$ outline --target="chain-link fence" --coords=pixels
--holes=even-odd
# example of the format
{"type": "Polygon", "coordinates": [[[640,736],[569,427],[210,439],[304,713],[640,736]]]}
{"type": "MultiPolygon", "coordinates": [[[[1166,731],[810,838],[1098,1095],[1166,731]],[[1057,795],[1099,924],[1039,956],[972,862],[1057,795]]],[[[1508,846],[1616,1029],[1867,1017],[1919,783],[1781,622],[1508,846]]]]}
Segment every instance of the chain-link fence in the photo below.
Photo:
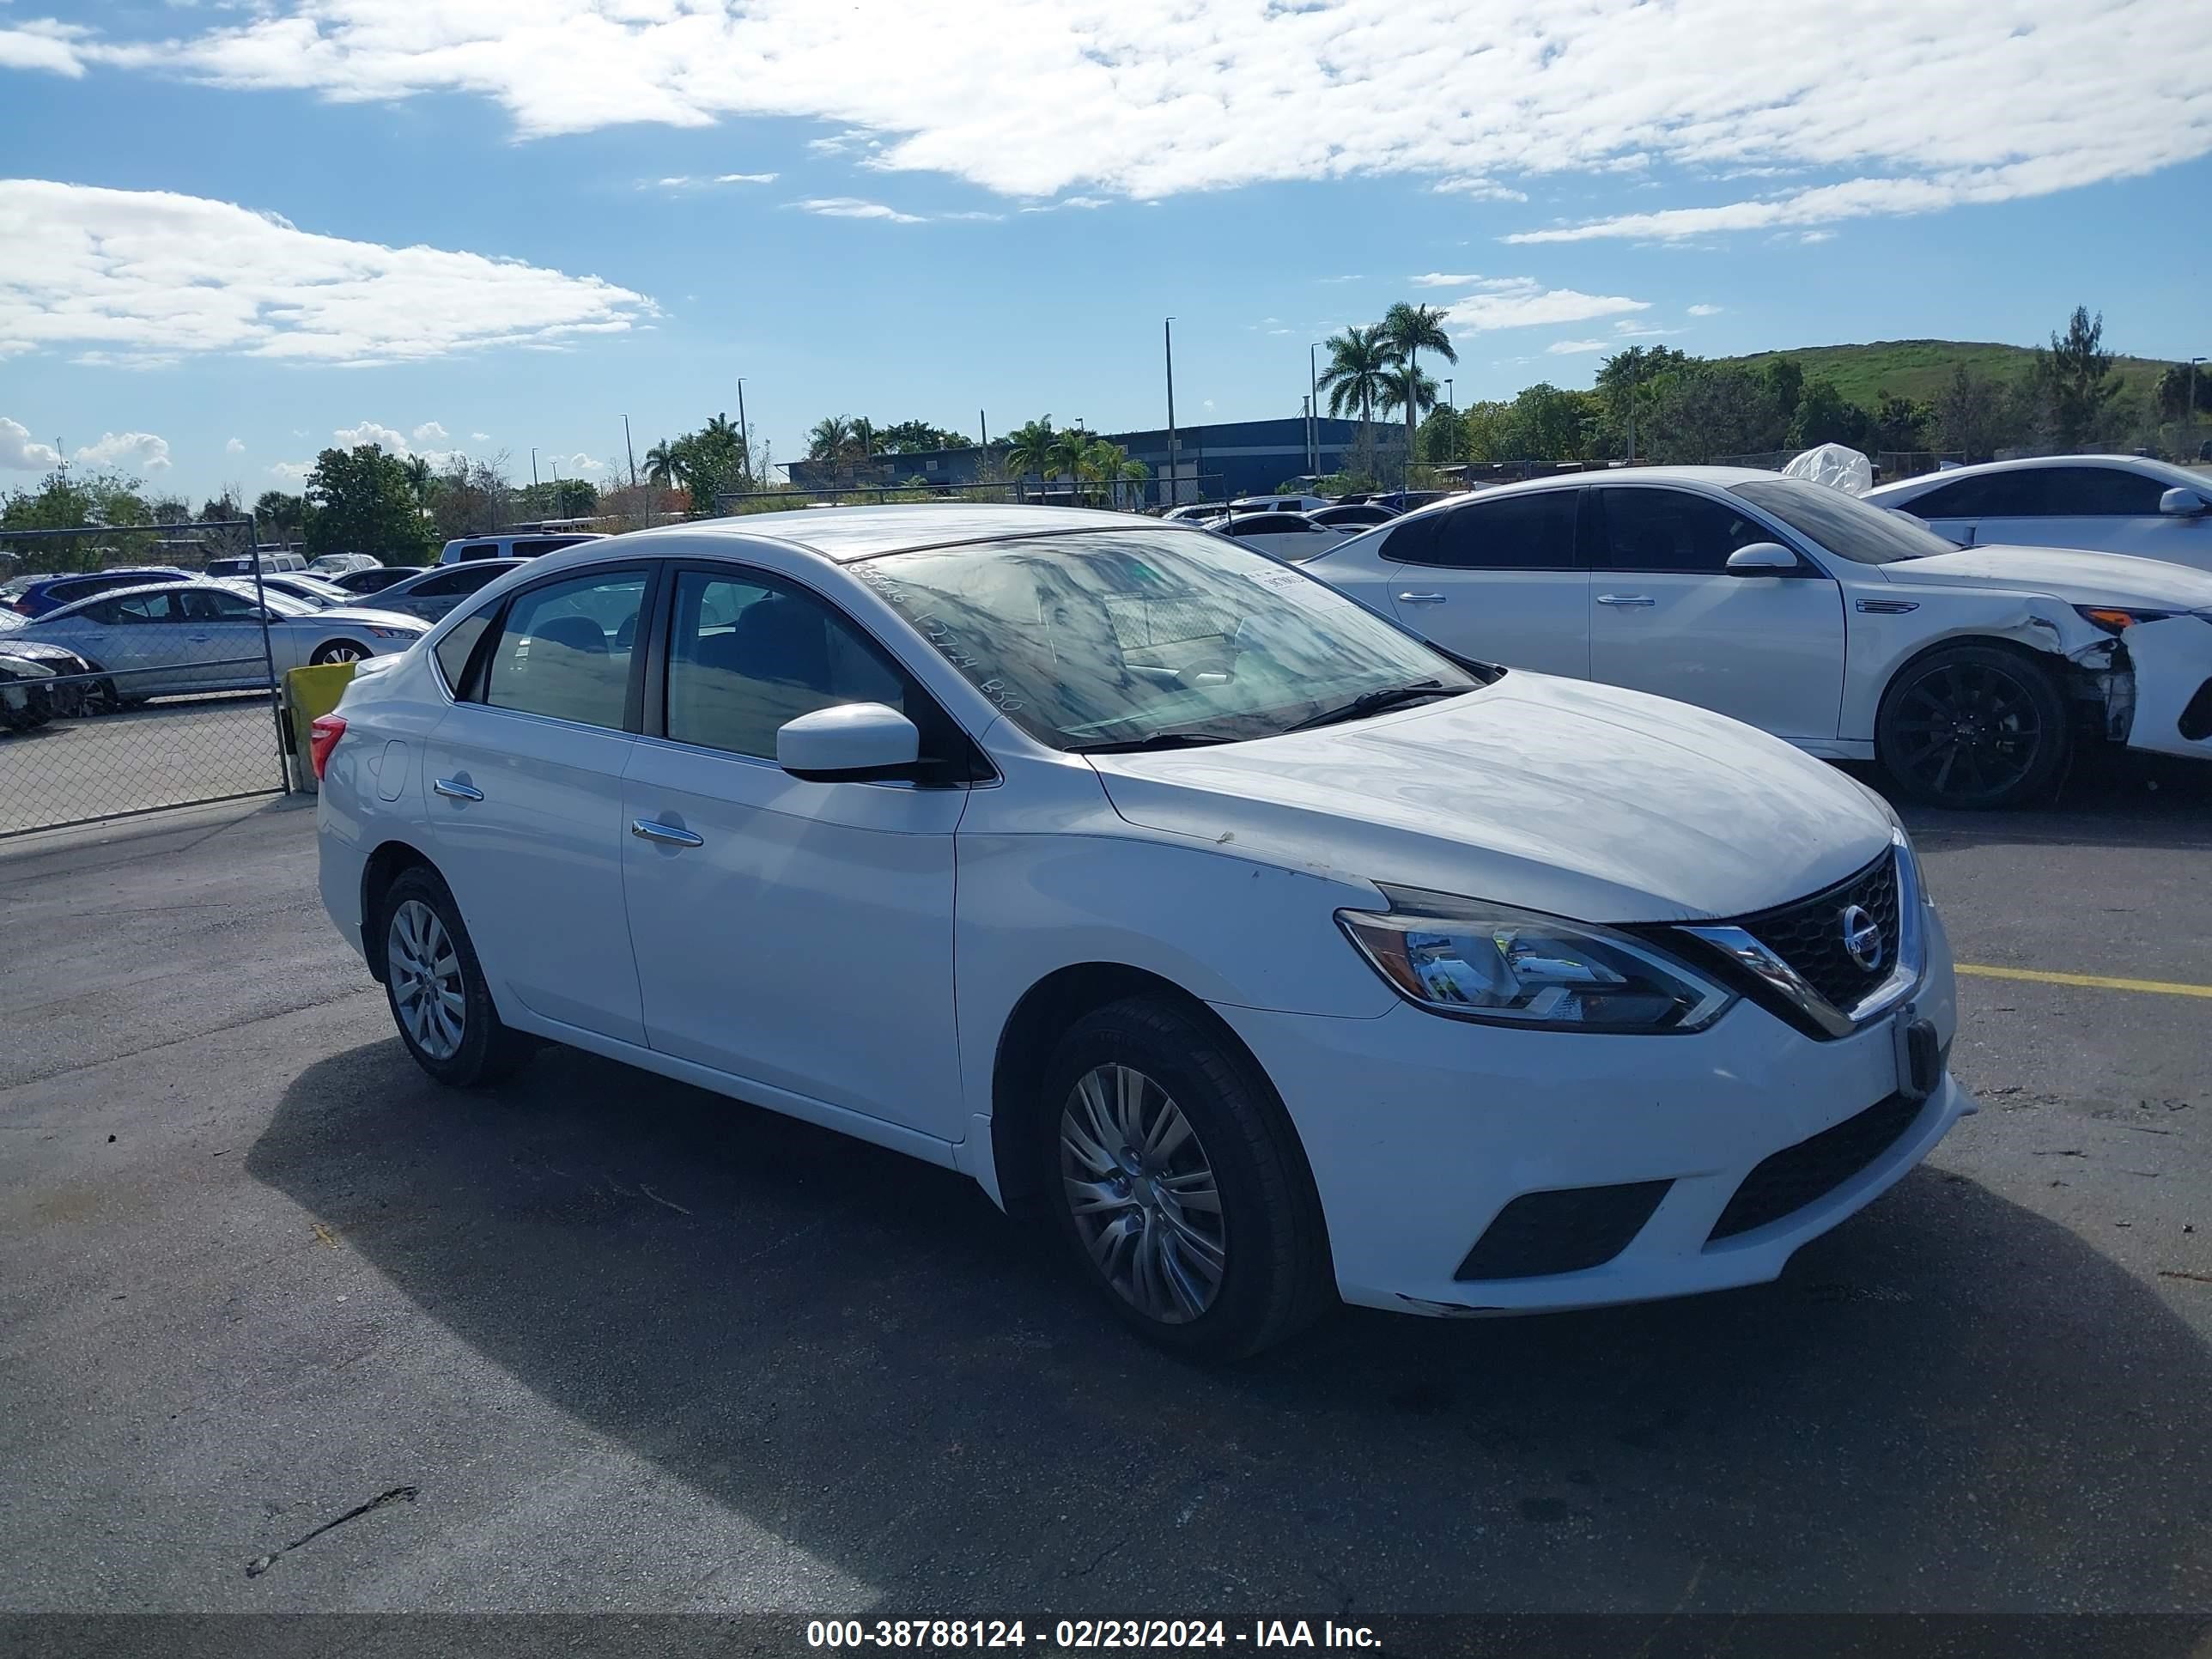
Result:
{"type": "MultiPolygon", "coordinates": [[[[13,599],[44,607],[36,617],[0,611],[0,837],[176,806],[282,791],[285,787],[275,700],[276,667],[295,653],[271,641],[272,612],[252,570],[235,584],[89,568],[77,549],[112,532],[80,526],[59,532],[7,532],[5,538],[32,567],[13,599]],[[61,565],[67,586],[52,587],[42,564],[61,565]]],[[[253,548],[253,525],[248,520],[223,525],[135,527],[143,536],[188,529],[210,532],[216,546],[253,548]]]]}
{"type": "MultiPolygon", "coordinates": [[[[795,486],[774,489],[717,492],[714,498],[715,514],[724,516],[840,506],[939,501],[963,501],[1073,506],[1139,513],[1156,511],[1165,502],[1167,486],[1162,479],[1072,481],[1064,477],[1042,481],[1033,477],[1015,481],[946,484],[915,480],[833,486],[795,486]]],[[[1181,478],[1176,484],[1178,500],[1188,504],[1225,500],[1224,475],[1181,478]]]]}

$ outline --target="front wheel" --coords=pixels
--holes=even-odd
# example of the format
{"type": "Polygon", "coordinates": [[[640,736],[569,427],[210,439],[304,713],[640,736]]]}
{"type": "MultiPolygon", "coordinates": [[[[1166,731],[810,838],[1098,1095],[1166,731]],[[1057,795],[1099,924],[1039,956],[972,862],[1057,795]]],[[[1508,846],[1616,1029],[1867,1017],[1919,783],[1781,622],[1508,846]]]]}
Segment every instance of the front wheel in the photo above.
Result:
{"type": "Polygon", "coordinates": [[[382,907],[385,927],[385,975],[387,1000],[400,1036],[413,1059],[434,1079],[452,1086],[468,1087],[499,1082],[524,1062],[532,1049],[526,1039],[503,1025],[493,1005],[479,960],[450,892],[436,874],[419,866],[403,872],[386,891],[382,907]]]}
{"type": "Polygon", "coordinates": [[[312,654],[310,659],[311,665],[325,665],[359,662],[372,654],[367,647],[350,640],[340,639],[328,641],[318,647],[312,654]]]}
{"type": "Polygon", "coordinates": [[[1209,1358],[1243,1358],[1290,1335],[1334,1302],[1324,1222],[1303,1154],[1282,1109],[1243,1059],[1187,1011],[1166,998],[1135,998],[1092,1012],[1067,1030],[1048,1065],[1039,1112],[1050,1133],[1037,1139],[1050,1208],[1079,1269],[1126,1322],[1161,1346],[1209,1358]]]}
{"type": "Polygon", "coordinates": [[[1906,667],[1885,695],[1876,722],[1876,750],[1882,765],[1905,793],[1929,805],[1972,810],[2010,808],[2032,803],[2052,793],[2070,747],[2064,700],[2049,672],[2021,653],[1997,646],[1963,645],[1940,649],[1906,667]]]}

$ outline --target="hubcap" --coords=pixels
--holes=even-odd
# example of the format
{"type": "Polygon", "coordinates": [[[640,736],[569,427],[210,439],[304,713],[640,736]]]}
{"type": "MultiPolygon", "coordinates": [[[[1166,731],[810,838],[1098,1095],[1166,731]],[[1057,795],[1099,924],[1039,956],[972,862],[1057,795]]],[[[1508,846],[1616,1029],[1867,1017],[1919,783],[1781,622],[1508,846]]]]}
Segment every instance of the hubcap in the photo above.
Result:
{"type": "Polygon", "coordinates": [[[465,1005],[458,954],[437,914],[423,902],[410,899],[402,903],[393,915],[387,938],[387,972],[396,1009],[405,1032],[427,1054],[438,1060],[451,1059],[460,1046],[465,1030],[465,1005]]]}
{"type": "Polygon", "coordinates": [[[340,645],[325,647],[322,654],[324,661],[330,664],[354,662],[361,660],[364,653],[349,646],[340,645]]]}
{"type": "Polygon", "coordinates": [[[1060,1164],[1065,1194],[1079,1237],[1114,1291],[1145,1315],[1165,1323],[1185,1323],[1203,1315],[1218,1292],[1225,1262],[1224,1216],[1216,1178],[1197,1135],[1176,1103],[1157,1082],[1133,1068],[1109,1063],[1079,1079],[1064,1105],[1060,1125],[1060,1164]]]}
{"type": "Polygon", "coordinates": [[[2044,739],[2041,718],[2026,688],[2010,675],[1982,665],[1959,663],[1944,665],[1920,680],[1907,691],[1894,726],[1901,742],[1896,763],[1899,770],[1937,795],[1962,800],[1992,798],[2017,784],[2033,767],[2044,739]]]}

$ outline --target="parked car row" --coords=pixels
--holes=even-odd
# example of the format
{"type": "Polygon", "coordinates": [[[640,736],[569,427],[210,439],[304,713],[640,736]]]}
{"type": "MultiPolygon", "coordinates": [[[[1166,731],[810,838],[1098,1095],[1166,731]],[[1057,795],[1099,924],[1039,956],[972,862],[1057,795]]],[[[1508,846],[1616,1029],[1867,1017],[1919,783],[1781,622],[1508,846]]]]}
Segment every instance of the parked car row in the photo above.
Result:
{"type": "MultiPolygon", "coordinates": [[[[546,1042],[568,1044],[822,1124],[968,1174],[1006,1208],[1040,1213],[1104,1302],[1152,1340],[1209,1356],[1253,1352],[1342,1301],[1442,1316],[1584,1306],[1753,1283],[1903,1176],[1973,1103],[1946,1071],[1956,1018],[1948,945],[1903,828],[1871,790],[1754,726],[1571,672],[1498,666],[1401,626],[1390,594],[1462,568],[1446,550],[1489,546],[1503,507],[1538,582],[1582,577],[1584,548],[1649,549],[1632,580],[1660,586],[1715,514],[1743,518],[1734,590],[1881,629],[1950,599],[1943,583],[1903,585],[1828,549],[1829,522],[1788,495],[1759,506],[1730,475],[1669,479],[1613,515],[1587,490],[1472,498],[1395,521],[1301,568],[1190,526],[1055,507],[887,507],[654,530],[508,567],[403,656],[368,665],[314,734],[323,902],[387,994],[399,1038],[428,1075],[453,1086],[493,1082],[546,1042]],[[1392,571],[1379,604],[1330,586],[1372,559],[1392,571]]],[[[1902,520],[1836,496],[1883,532],[1854,550],[1894,550],[1902,520]]],[[[1682,629],[1698,605],[1651,596],[1651,620],[1682,629]]]]}

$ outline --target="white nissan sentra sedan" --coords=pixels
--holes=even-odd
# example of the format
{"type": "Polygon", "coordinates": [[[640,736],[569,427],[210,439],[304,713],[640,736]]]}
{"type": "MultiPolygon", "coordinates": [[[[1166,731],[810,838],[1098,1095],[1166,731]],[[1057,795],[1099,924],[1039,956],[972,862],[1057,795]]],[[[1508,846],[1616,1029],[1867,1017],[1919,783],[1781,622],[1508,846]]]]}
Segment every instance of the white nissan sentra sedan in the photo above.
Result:
{"type": "Polygon", "coordinates": [[[1451,657],[1299,571],[1193,529],[1097,512],[937,505],[688,526],[590,544],[507,574],[402,658],[371,662],[316,732],[323,902],[387,991],[402,1042],[434,1079],[464,1086],[507,1076],[539,1042],[570,1044],[965,1171],[1007,1208],[1045,1212],[1077,1267],[1133,1326],[1164,1345],[1215,1356],[1252,1352],[1341,1299],[1445,1316],[1596,1305],[1771,1280],[1795,1251],[1896,1182],[1972,1104],[1945,1070],[1955,1014],[1949,951],[1906,836],[1883,803],[1848,777],[1742,723],[1645,694],[1451,657]]]}

